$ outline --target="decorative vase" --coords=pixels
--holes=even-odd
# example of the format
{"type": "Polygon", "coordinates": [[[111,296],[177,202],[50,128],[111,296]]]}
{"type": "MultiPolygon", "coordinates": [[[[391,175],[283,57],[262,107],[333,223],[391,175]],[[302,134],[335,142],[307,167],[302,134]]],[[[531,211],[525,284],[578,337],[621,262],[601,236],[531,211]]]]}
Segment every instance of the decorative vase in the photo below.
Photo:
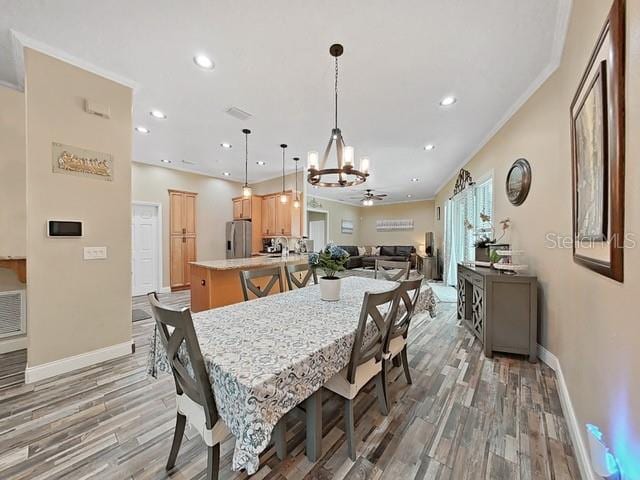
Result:
{"type": "Polygon", "coordinates": [[[340,298],[340,291],[341,283],[340,278],[336,277],[321,277],[319,280],[321,299],[327,301],[338,301],[340,298]]]}

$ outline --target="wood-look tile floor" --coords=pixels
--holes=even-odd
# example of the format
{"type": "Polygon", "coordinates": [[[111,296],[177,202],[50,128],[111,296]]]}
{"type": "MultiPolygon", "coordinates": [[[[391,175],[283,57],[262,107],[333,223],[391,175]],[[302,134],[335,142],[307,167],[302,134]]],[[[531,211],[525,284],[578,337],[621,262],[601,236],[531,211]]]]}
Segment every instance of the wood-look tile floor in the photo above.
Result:
{"type": "MultiPolygon", "coordinates": [[[[411,327],[409,355],[414,384],[408,387],[399,369],[393,369],[396,380],[391,388],[392,410],[389,416],[381,416],[370,386],[356,398],[357,462],[347,459],[340,400],[326,393],[323,409],[324,426],[323,457],[315,464],[309,463],[304,454],[304,432],[302,424],[291,423],[288,428],[289,457],[280,463],[271,447],[261,457],[262,468],[253,478],[258,479],[518,479],[579,479],[579,473],[561,409],[553,372],[541,363],[531,364],[520,358],[505,356],[485,359],[475,338],[456,320],[454,303],[441,303],[435,320],[425,315],[416,317],[411,327]]],[[[195,433],[188,432],[173,472],[164,471],[175,420],[175,391],[169,375],[154,381],[145,374],[152,320],[135,322],[133,328],[137,349],[135,354],[31,385],[23,385],[17,366],[25,360],[24,351],[0,356],[0,479],[203,479],[206,460],[204,444],[195,433]]],[[[232,438],[222,444],[221,479],[245,479],[247,474],[231,472],[232,438]]],[[[188,301],[188,293],[163,297],[177,305],[188,301]]],[[[134,300],[134,308],[147,308],[144,298],[134,300]]]]}

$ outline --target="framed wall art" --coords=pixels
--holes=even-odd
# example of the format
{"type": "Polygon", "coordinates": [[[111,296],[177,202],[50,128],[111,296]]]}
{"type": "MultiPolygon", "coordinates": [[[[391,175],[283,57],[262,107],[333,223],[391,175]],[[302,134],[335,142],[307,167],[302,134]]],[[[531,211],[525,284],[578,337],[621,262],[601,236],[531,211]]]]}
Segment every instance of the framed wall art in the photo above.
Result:
{"type": "Polygon", "coordinates": [[[572,220],[574,261],[597,272],[623,282],[624,220],[625,121],[624,116],[625,94],[625,0],[615,0],[591,55],[570,107],[571,121],[572,169],[572,220]]]}

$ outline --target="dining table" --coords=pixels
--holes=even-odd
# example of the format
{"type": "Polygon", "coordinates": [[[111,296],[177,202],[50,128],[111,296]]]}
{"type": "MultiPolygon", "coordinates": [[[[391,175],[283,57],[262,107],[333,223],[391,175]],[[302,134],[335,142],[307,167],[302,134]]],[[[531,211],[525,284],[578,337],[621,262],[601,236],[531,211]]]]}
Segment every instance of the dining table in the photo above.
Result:
{"type": "MultiPolygon", "coordinates": [[[[341,279],[341,295],[338,301],[321,300],[319,285],[314,285],[193,314],[193,323],[212,387],[219,415],[235,438],[232,467],[236,471],[244,469],[251,475],[259,469],[259,456],[269,445],[274,428],[287,413],[304,402],[306,421],[306,454],[310,461],[316,461],[321,456],[322,426],[322,409],[321,388],[328,380],[348,365],[365,292],[379,293],[397,287],[397,282],[352,276],[341,279]]],[[[153,330],[147,371],[155,376],[156,372],[171,373],[164,346],[153,330]]],[[[431,287],[423,285],[414,314],[428,313],[433,317],[436,311],[436,302],[431,287]]],[[[374,334],[375,329],[371,321],[364,338],[374,334]]],[[[179,357],[188,364],[185,345],[179,357]]]]}

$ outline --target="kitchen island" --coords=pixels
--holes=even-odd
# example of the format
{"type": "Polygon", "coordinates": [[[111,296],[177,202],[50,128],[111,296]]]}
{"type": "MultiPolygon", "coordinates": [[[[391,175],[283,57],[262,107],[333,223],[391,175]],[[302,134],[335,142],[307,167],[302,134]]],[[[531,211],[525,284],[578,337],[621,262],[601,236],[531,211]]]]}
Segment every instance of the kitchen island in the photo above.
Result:
{"type": "MultiPolygon", "coordinates": [[[[240,271],[266,268],[276,266],[280,267],[285,291],[287,282],[284,270],[285,265],[304,263],[308,261],[308,255],[290,255],[286,257],[274,256],[258,256],[221,260],[190,262],[191,280],[191,311],[197,312],[244,301],[240,280],[240,271]]],[[[256,279],[255,283],[260,286],[267,283],[269,279],[256,279]]],[[[271,292],[280,293],[279,286],[276,284],[271,292]]]]}

